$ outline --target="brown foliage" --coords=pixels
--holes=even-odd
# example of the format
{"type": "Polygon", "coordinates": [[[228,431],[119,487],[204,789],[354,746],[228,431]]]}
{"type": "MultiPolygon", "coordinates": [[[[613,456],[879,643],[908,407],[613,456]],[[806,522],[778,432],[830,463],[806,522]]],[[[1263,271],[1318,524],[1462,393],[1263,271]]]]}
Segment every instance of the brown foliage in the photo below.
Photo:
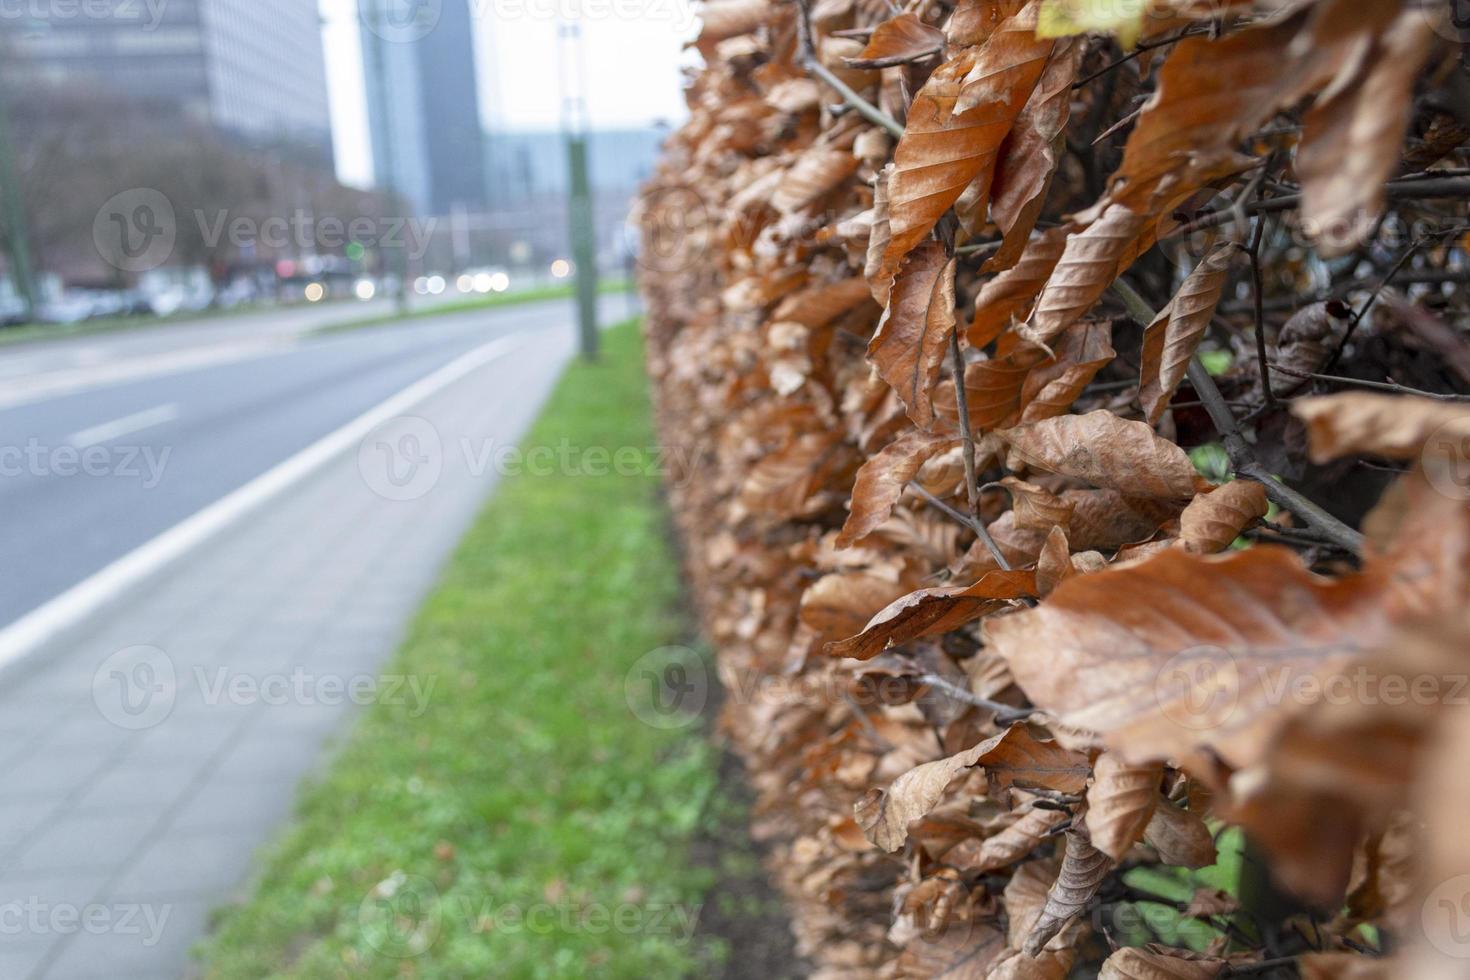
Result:
{"type": "Polygon", "coordinates": [[[1470,352],[1463,307],[1470,180],[1462,176],[1470,81],[1425,5],[1401,0],[1156,0],[1137,18],[1094,0],[974,0],[894,6],[862,0],[785,4],[724,0],[709,5],[690,114],[642,199],[649,364],[663,441],[703,465],[670,488],[695,594],[730,697],[723,729],[748,760],[759,799],[754,828],[771,842],[801,948],[824,977],[1212,978],[1287,962],[1303,976],[1461,976],[1455,925],[1418,919],[1470,872],[1463,832],[1470,706],[1454,700],[1470,633],[1470,352]],[[1237,896],[1204,888],[1179,912],[1223,929],[1209,951],[1136,944],[1097,927],[1129,897],[1120,872],[1142,865],[1197,869],[1215,862],[1219,824],[1242,827],[1258,853],[1237,896]],[[1267,876],[1318,915],[1255,899],[1267,876]],[[1056,27],[1092,11],[1086,27],[1144,41],[1134,53],[1113,37],[1056,27]],[[1391,699],[1387,680],[1428,689],[1430,704],[1391,699]]]}

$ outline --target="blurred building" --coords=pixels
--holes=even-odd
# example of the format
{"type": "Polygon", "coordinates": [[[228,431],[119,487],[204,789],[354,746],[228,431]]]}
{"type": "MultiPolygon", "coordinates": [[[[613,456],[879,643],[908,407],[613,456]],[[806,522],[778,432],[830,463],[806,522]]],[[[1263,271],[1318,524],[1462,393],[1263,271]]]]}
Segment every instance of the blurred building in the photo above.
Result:
{"type": "Polygon", "coordinates": [[[146,106],[160,123],[173,113],[259,145],[273,146],[330,167],[332,159],[331,128],[317,0],[89,0],[73,4],[13,4],[0,11],[0,82],[14,98],[46,86],[104,93],[146,106]]]}
{"type": "MultiPolygon", "coordinates": [[[[446,273],[474,266],[491,265],[510,269],[516,282],[525,282],[524,275],[543,279],[554,261],[569,258],[568,167],[564,135],[554,131],[496,131],[484,137],[488,206],[480,210],[457,210],[436,222],[417,267],[420,271],[446,273]]],[[[628,224],[628,214],[638,187],[651,173],[665,130],[652,129],[592,131],[589,135],[590,173],[598,265],[602,275],[619,276],[627,272],[636,238],[628,224]]]]}
{"type": "Polygon", "coordinates": [[[446,215],[456,211],[482,211],[486,206],[486,184],[470,0],[445,0],[442,5],[417,3],[413,0],[359,0],[362,24],[363,61],[375,178],[381,185],[390,174],[394,191],[409,201],[419,215],[446,215]],[[432,16],[415,27],[401,18],[413,8],[432,16]]]}

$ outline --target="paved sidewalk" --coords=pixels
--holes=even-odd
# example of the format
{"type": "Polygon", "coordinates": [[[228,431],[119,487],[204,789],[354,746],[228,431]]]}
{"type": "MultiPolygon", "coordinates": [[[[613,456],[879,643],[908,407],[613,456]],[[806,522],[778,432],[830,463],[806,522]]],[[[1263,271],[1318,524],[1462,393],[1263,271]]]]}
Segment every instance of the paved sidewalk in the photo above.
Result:
{"type": "Polygon", "coordinates": [[[191,975],[188,950],[205,932],[210,909],[238,894],[250,871],[252,854],[288,816],[296,787],[359,701],[392,697],[431,708],[434,678],[389,678],[378,674],[438,571],[494,483],[486,449],[518,441],[572,353],[571,330],[530,334],[515,352],[474,371],[408,413],[423,420],[395,422],[177,563],[122,602],[5,676],[0,686],[0,977],[4,980],[162,980],[191,975]]]}

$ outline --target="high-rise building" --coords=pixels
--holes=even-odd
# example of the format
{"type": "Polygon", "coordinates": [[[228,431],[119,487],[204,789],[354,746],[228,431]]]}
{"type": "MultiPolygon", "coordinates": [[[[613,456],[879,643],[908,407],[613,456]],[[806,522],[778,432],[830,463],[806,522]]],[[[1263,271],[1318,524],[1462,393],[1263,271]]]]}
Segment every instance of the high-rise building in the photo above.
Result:
{"type": "Polygon", "coordinates": [[[91,89],[143,103],[164,117],[175,112],[254,143],[292,147],[331,166],[331,126],[317,0],[90,0],[81,4],[17,5],[0,12],[0,34],[4,43],[0,82],[16,94],[36,85],[65,85],[77,92],[91,89]]]}
{"type": "Polygon", "coordinates": [[[359,0],[367,101],[375,177],[380,184],[389,184],[421,214],[445,215],[459,208],[480,212],[486,205],[486,178],[470,5],[468,0],[359,0]]]}

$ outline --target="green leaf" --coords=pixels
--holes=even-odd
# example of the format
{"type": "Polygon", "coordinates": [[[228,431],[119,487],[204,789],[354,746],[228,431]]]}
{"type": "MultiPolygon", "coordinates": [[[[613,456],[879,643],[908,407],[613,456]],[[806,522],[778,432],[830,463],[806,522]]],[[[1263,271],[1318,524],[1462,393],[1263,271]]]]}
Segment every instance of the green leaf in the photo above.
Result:
{"type": "Polygon", "coordinates": [[[1114,34],[1125,47],[1133,47],[1142,29],[1144,16],[1151,0],[1045,0],[1038,14],[1037,37],[1061,37],[1089,33],[1114,34]]]}

